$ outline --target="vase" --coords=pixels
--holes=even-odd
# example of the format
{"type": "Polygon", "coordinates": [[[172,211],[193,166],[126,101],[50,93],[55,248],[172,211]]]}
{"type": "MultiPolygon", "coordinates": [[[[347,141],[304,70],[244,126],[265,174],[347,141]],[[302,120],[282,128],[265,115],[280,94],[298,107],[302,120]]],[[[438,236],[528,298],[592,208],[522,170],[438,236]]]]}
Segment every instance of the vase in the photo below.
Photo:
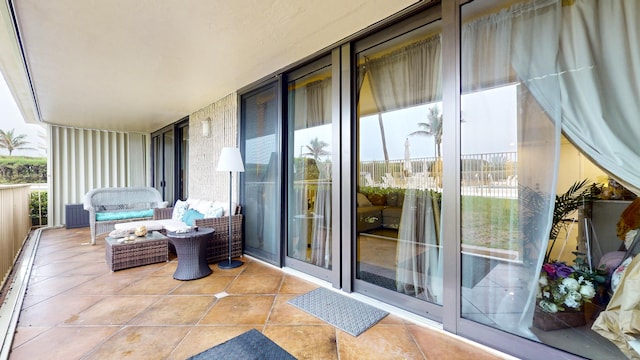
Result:
{"type": "Polygon", "coordinates": [[[582,326],[586,325],[585,314],[583,310],[568,309],[554,313],[549,313],[544,311],[537,306],[536,305],[534,314],[533,323],[535,327],[545,331],[548,331],[566,328],[582,326]]]}

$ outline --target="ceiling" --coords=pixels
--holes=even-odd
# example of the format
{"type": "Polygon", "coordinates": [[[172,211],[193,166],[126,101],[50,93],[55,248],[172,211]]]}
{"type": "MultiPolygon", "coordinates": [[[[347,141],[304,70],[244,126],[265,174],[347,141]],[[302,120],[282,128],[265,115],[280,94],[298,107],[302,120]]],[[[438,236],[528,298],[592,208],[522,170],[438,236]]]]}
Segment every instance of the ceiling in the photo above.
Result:
{"type": "Polygon", "coordinates": [[[52,1],[30,0],[9,0],[0,4],[0,68],[27,122],[42,122],[74,127],[137,132],[151,132],[178,120],[239,89],[320,51],[376,23],[421,1],[415,0],[322,0],[239,0],[231,1],[209,0],[62,0],[52,1]]]}

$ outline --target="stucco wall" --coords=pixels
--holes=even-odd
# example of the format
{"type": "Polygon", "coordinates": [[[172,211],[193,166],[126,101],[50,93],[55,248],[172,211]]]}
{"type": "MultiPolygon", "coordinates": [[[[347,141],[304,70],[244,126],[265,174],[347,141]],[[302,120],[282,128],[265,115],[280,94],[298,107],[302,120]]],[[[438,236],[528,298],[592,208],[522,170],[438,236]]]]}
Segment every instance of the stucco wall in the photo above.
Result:
{"type": "MultiPolygon", "coordinates": [[[[237,93],[233,93],[189,115],[189,186],[188,191],[189,197],[208,200],[229,201],[229,173],[215,171],[221,148],[230,146],[234,147],[238,146],[239,133],[238,118],[237,93]],[[210,130],[208,136],[204,137],[202,122],[210,118],[210,130]]],[[[237,203],[238,193],[238,173],[233,173],[233,201],[237,203]]]]}

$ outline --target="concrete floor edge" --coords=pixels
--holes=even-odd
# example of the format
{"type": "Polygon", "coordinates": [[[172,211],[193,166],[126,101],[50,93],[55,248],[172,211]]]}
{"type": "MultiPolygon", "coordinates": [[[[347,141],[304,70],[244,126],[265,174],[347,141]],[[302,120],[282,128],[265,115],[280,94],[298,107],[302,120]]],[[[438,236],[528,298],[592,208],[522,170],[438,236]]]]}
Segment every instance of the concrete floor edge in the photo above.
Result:
{"type": "Polygon", "coordinates": [[[22,259],[19,268],[15,269],[15,274],[13,279],[7,279],[12,283],[5,285],[10,287],[6,296],[4,304],[0,304],[0,332],[3,336],[2,343],[2,347],[0,351],[0,359],[4,360],[8,359],[13,342],[13,338],[23,303],[35,256],[41,234],[44,228],[38,228],[30,232],[24,243],[26,245],[18,256],[22,259]]]}

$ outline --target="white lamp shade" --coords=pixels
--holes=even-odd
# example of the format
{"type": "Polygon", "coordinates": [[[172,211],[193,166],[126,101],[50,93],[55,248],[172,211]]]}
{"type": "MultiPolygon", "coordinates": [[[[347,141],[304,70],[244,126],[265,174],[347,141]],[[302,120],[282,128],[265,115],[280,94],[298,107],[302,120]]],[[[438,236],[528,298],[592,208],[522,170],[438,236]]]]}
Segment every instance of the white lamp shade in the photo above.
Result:
{"type": "Polygon", "coordinates": [[[238,148],[226,147],[222,149],[216,170],[219,171],[234,172],[244,172],[244,167],[240,151],[238,148]]]}

